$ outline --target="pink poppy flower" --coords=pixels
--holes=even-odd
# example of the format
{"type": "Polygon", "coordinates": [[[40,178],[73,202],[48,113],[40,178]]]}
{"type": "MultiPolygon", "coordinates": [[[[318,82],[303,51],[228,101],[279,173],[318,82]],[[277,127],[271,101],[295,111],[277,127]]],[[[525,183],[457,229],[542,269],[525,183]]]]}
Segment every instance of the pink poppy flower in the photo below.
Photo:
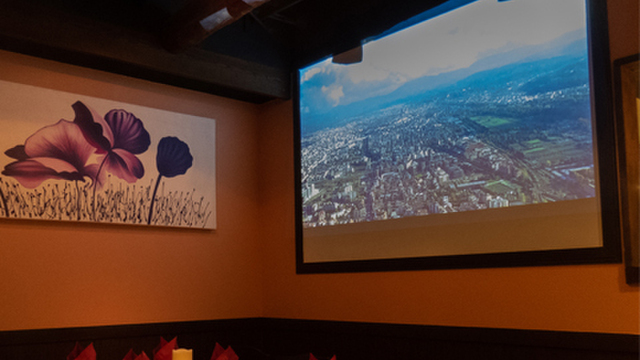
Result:
{"type": "Polygon", "coordinates": [[[87,165],[88,158],[95,152],[95,148],[85,139],[80,128],[74,123],[61,119],[58,123],[42,128],[29,137],[24,145],[20,145],[6,151],[6,155],[17,160],[5,166],[1,174],[14,177],[23,187],[34,188],[38,186],[44,181],[50,179],[57,179],[73,181],[85,181],[86,176],[95,181],[97,176],[98,164],[87,165]]]}
{"type": "Polygon", "coordinates": [[[98,154],[106,154],[99,161],[105,170],[126,181],[132,183],[143,177],[144,173],[143,165],[136,155],[145,152],[150,144],[150,137],[141,120],[125,110],[112,110],[107,113],[104,118],[79,101],[72,105],[76,115],[74,122],[79,126],[87,141],[95,147],[98,154]]]}

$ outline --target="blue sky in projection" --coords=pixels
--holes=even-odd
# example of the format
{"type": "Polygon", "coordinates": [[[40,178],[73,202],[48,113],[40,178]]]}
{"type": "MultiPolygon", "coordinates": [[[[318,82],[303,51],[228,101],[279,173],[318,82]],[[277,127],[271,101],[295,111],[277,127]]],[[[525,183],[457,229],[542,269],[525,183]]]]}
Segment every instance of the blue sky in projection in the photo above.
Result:
{"type": "Polygon", "coordinates": [[[479,0],[452,11],[441,14],[426,21],[385,37],[366,43],[363,47],[364,59],[361,63],[349,65],[333,64],[330,58],[300,70],[300,108],[303,121],[307,115],[339,110],[343,106],[389,94],[412,80],[447,73],[465,68],[483,70],[490,68],[492,62],[497,67],[523,60],[558,44],[585,38],[586,34],[585,0],[514,0],[503,2],[495,0],[479,0]],[[479,66],[483,61],[488,64],[479,66]]]}

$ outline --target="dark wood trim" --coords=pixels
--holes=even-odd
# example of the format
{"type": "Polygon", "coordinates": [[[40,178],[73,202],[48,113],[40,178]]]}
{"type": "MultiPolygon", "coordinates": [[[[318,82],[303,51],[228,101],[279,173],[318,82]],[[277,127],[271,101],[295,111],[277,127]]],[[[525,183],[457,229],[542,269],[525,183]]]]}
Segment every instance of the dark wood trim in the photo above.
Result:
{"type": "Polygon", "coordinates": [[[262,342],[262,319],[248,318],[242,319],[140,324],[87,327],[10,331],[0,332],[0,352],[2,360],[57,359],[65,359],[77,342],[83,347],[92,343],[98,354],[97,358],[103,360],[121,360],[130,349],[139,354],[144,351],[150,358],[161,337],[167,340],[177,337],[179,347],[195,349],[194,360],[209,360],[216,342],[226,347],[232,345],[241,359],[263,359],[260,349],[262,342]]]}
{"type": "Polygon", "coordinates": [[[118,325],[43,329],[4,331],[0,331],[0,347],[8,346],[38,344],[62,342],[89,341],[118,338],[130,338],[152,336],[164,337],[177,336],[181,334],[200,333],[221,329],[234,329],[261,328],[264,321],[260,318],[241,318],[239,319],[229,319],[198,321],[153,323],[118,325]]]}
{"type": "Polygon", "coordinates": [[[538,330],[507,329],[471,327],[436,326],[424,325],[398,324],[312,320],[282,319],[269,318],[263,319],[265,323],[264,328],[269,329],[271,333],[288,332],[296,332],[303,333],[308,332],[330,334],[337,336],[347,336],[353,334],[358,334],[369,337],[373,336],[391,338],[422,339],[471,343],[500,344],[505,345],[531,347],[622,352],[638,352],[640,348],[640,336],[627,334],[615,334],[584,332],[573,332],[538,330]]]}
{"type": "Polygon", "coordinates": [[[194,360],[209,360],[215,341],[234,348],[242,360],[295,359],[308,359],[308,353],[312,352],[319,358],[328,358],[335,353],[340,360],[359,359],[389,359],[393,353],[404,359],[417,359],[429,354],[442,359],[563,359],[638,359],[640,345],[640,336],[631,334],[622,334],[460,327],[333,321],[268,318],[233,319],[88,327],[9,331],[0,332],[0,351],[4,360],[28,360],[39,354],[46,354],[48,358],[63,359],[78,341],[85,347],[92,341],[101,360],[120,359],[130,348],[150,354],[161,336],[168,340],[177,335],[179,346],[194,348],[194,360]]]}
{"type": "Polygon", "coordinates": [[[163,48],[155,36],[140,30],[130,29],[68,13],[54,8],[35,7],[30,1],[9,1],[0,5],[0,49],[115,73],[255,103],[261,103],[278,98],[287,100],[290,96],[290,74],[288,69],[281,69],[195,48],[180,54],[173,54],[163,48]]]}

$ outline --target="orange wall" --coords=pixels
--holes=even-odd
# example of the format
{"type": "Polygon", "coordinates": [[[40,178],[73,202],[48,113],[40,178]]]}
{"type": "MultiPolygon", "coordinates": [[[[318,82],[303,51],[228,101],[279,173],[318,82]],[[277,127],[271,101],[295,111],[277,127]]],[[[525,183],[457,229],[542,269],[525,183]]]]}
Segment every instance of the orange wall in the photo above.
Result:
{"type": "Polygon", "coordinates": [[[249,104],[176,88],[4,52],[0,52],[0,79],[39,86],[216,119],[217,185],[218,230],[212,231],[11,220],[1,219],[0,227],[0,330],[6,330],[229,318],[258,316],[262,315],[260,263],[256,239],[260,235],[255,220],[257,216],[257,107],[249,104]]]}
{"type": "MultiPolygon", "coordinates": [[[[420,271],[383,273],[295,275],[293,164],[292,102],[272,103],[265,111],[265,118],[261,123],[261,188],[261,211],[263,236],[268,243],[263,244],[266,257],[265,316],[308,319],[384,322],[438,325],[607,332],[640,334],[640,300],[638,288],[625,285],[622,265],[563,266],[496,269],[420,271]]],[[[610,0],[610,30],[612,59],[638,52],[638,0],[610,0]]]]}

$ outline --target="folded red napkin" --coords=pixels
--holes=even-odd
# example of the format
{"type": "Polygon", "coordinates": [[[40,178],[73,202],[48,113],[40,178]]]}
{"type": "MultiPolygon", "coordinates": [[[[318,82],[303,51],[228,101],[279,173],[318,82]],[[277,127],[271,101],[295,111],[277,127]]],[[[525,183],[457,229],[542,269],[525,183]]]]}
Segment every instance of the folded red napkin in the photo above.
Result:
{"type": "Polygon", "coordinates": [[[235,352],[234,351],[230,346],[225,349],[218,343],[216,343],[211,359],[212,360],[237,360],[239,359],[235,352]]]}
{"type": "Polygon", "coordinates": [[[154,349],[153,356],[153,360],[172,360],[172,350],[176,349],[178,348],[177,341],[177,337],[173,338],[172,340],[168,342],[163,338],[161,336],[160,344],[154,349]]]}
{"type": "Polygon", "coordinates": [[[132,348],[129,351],[123,359],[124,360],[150,360],[144,351],[139,355],[136,355],[132,348]]]}
{"type": "MultiPolygon", "coordinates": [[[[318,360],[314,355],[310,353],[310,356],[309,360],[318,360]]],[[[336,356],[335,355],[329,360],[336,360],[336,356]]]]}
{"type": "Polygon", "coordinates": [[[134,349],[130,349],[128,353],[127,353],[123,359],[124,360],[134,360],[136,356],[136,355],[133,350],[134,349]]]}
{"type": "Polygon", "coordinates": [[[67,360],[96,360],[96,353],[92,342],[86,348],[82,349],[77,341],[75,346],[71,353],[67,356],[67,360]]]}
{"type": "Polygon", "coordinates": [[[211,358],[211,360],[217,360],[220,356],[225,350],[220,344],[216,342],[211,358]]]}

